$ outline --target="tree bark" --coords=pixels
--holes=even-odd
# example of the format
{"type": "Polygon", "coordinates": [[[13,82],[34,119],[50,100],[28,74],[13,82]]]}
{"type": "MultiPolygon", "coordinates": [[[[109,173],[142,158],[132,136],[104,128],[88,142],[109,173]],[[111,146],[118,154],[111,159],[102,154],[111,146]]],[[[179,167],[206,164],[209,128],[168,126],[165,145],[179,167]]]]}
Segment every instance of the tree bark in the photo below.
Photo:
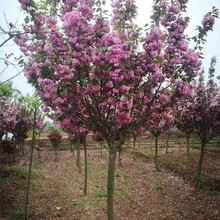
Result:
{"type": "Polygon", "coordinates": [[[167,134],[166,143],[166,154],[170,153],[169,152],[168,150],[169,146],[169,138],[170,136],[171,135],[167,134]]]}
{"type": "Polygon", "coordinates": [[[119,167],[123,166],[122,165],[121,159],[122,161],[121,156],[121,149],[119,149],[118,156],[119,167]]]}
{"type": "Polygon", "coordinates": [[[81,173],[81,168],[80,155],[80,144],[78,141],[77,146],[77,162],[76,162],[78,169],[79,173],[81,173]]]}
{"type": "Polygon", "coordinates": [[[29,200],[30,183],[31,179],[31,173],[32,165],[33,157],[33,153],[35,142],[35,136],[36,120],[36,116],[37,108],[36,106],[34,112],[34,116],[33,133],[31,147],[30,160],[29,164],[29,168],[27,182],[26,198],[25,202],[24,219],[24,220],[27,219],[27,215],[29,200]]]}
{"type": "Polygon", "coordinates": [[[187,154],[188,160],[190,157],[189,149],[190,150],[189,144],[190,134],[187,134],[186,138],[187,144],[187,154]]]}
{"type": "Polygon", "coordinates": [[[85,136],[83,140],[84,150],[84,158],[85,162],[84,160],[85,168],[85,175],[84,179],[85,177],[84,182],[84,195],[88,194],[87,193],[87,183],[88,173],[87,158],[87,149],[86,142],[86,138],[85,136]]]}
{"type": "Polygon", "coordinates": [[[158,171],[159,170],[158,161],[158,136],[155,136],[155,167],[158,171]]]}
{"type": "Polygon", "coordinates": [[[22,156],[26,155],[24,153],[24,140],[22,140],[20,144],[21,144],[21,146],[22,156]]]}
{"type": "Polygon", "coordinates": [[[100,146],[101,148],[101,158],[103,158],[103,144],[102,142],[100,146]]]}
{"type": "Polygon", "coordinates": [[[136,159],[136,136],[133,136],[133,161],[137,160],[136,159]]]}
{"type": "Polygon", "coordinates": [[[195,188],[197,188],[199,184],[201,173],[203,160],[204,154],[205,145],[205,141],[201,141],[201,150],[199,162],[198,166],[197,175],[195,183],[195,188]]]}
{"type": "Polygon", "coordinates": [[[115,147],[113,142],[111,146],[109,146],[109,156],[108,173],[107,190],[107,212],[108,220],[114,220],[114,184],[115,172],[116,154],[116,145],[115,147]]]}

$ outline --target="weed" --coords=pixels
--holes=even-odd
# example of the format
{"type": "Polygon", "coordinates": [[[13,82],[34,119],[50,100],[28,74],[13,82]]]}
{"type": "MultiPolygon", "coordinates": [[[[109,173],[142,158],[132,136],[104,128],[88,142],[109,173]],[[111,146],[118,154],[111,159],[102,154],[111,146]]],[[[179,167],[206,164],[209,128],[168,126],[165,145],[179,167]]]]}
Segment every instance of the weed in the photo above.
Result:
{"type": "Polygon", "coordinates": [[[184,180],[185,176],[184,174],[180,174],[180,178],[181,176],[184,180]]]}
{"type": "Polygon", "coordinates": [[[199,209],[193,209],[193,212],[197,214],[204,214],[205,212],[205,210],[199,209]]]}
{"type": "Polygon", "coordinates": [[[218,196],[220,193],[217,191],[211,189],[211,188],[200,183],[197,188],[198,190],[202,190],[208,192],[213,195],[218,196]]]}
{"type": "Polygon", "coordinates": [[[156,169],[158,172],[162,172],[162,168],[158,166],[156,169]]]}
{"type": "Polygon", "coordinates": [[[114,175],[116,176],[114,177],[120,177],[122,176],[118,173],[114,175]]]}
{"type": "Polygon", "coordinates": [[[172,171],[170,170],[166,170],[167,173],[172,173],[172,171]]]}
{"type": "Polygon", "coordinates": [[[107,192],[103,190],[96,190],[95,188],[94,193],[94,195],[97,197],[103,198],[107,197],[107,192]]]}
{"type": "Polygon", "coordinates": [[[33,165],[32,168],[35,169],[40,169],[42,167],[39,165],[33,165]]]}
{"type": "Polygon", "coordinates": [[[51,214],[53,215],[51,216],[56,217],[60,217],[60,214],[56,212],[55,212],[51,214]]]}
{"type": "Polygon", "coordinates": [[[146,169],[142,169],[142,174],[147,174],[147,170],[146,169]]]}
{"type": "Polygon", "coordinates": [[[157,185],[156,188],[158,190],[163,190],[165,188],[163,186],[159,185],[157,185]]]}
{"type": "Polygon", "coordinates": [[[92,145],[91,148],[92,150],[96,150],[97,147],[94,145],[92,145]]]}
{"type": "Polygon", "coordinates": [[[27,170],[21,166],[17,166],[16,165],[12,166],[6,167],[6,170],[13,172],[19,172],[27,174],[27,170]]]}
{"type": "Polygon", "coordinates": [[[70,167],[72,163],[68,160],[66,162],[66,167],[70,167]]]}
{"type": "Polygon", "coordinates": [[[174,153],[173,149],[172,151],[166,152],[166,154],[173,154],[174,153]]]}
{"type": "Polygon", "coordinates": [[[17,199],[18,198],[18,194],[19,193],[15,192],[11,194],[10,197],[12,199],[17,199]]]}
{"type": "Polygon", "coordinates": [[[134,206],[133,205],[132,210],[136,210],[136,206],[134,206]]]}
{"type": "Polygon", "coordinates": [[[19,212],[15,212],[17,213],[13,213],[10,217],[9,219],[12,220],[22,220],[24,218],[23,213],[19,212]]]}
{"type": "Polygon", "coordinates": [[[104,211],[106,210],[105,206],[106,208],[105,199],[101,198],[96,200],[95,199],[92,203],[92,201],[90,202],[90,206],[94,208],[95,209],[96,209],[104,211]]]}

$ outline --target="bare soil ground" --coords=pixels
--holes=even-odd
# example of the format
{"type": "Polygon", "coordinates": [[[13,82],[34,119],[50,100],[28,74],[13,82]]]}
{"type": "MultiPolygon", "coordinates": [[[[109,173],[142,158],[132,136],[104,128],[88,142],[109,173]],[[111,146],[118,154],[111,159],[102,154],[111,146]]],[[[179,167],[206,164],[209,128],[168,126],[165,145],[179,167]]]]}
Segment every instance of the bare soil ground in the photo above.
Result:
{"type": "MultiPolygon", "coordinates": [[[[164,148],[159,150],[159,156],[161,169],[160,173],[154,169],[153,151],[142,147],[137,149],[136,157],[136,161],[133,161],[133,155],[131,149],[127,149],[122,155],[122,166],[120,167],[117,162],[115,177],[115,212],[116,220],[157,220],[164,219],[168,220],[195,219],[211,220],[220,219],[220,150],[217,148],[210,149],[205,156],[202,177],[202,184],[200,190],[193,188],[193,182],[199,154],[199,150],[191,150],[191,160],[187,159],[185,149],[179,148],[175,148],[173,154],[165,154],[164,148]]],[[[81,152],[82,164],[82,174],[79,173],[76,164],[76,157],[69,151],[59,151],[59,161],[54,161],[55,157],[53,151],[45,149],[41,152],[41,159],[42,163],[38,164],[37,151],[34,152],[33,171],[30,196],[30,202],[29,219],[37,220],[52,219],[81,220],[106,220],[106,192],[107,172],[108,154],[107,150],[103,150],[103,158],[101,158],[99,149],[88,151],[88,167],[89,171],[88,182],[88,195],[83,197],[84,171],[83,151],[81,152]]],[[[19,156],[18,164],[12,165],[0,164],[0,170],[1,174],[0,181],[0,219],[22,219],[22,215],[24,204],[28,163],[28,153],[25,157],[19,156]]]]}

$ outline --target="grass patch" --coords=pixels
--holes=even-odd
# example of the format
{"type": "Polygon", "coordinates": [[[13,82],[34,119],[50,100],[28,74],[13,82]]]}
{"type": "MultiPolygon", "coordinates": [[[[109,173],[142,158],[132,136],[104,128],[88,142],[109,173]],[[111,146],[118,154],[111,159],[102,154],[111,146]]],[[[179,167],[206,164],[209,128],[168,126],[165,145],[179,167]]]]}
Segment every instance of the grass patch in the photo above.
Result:
{"type": "Polygon", "coordinates": [[[23,217],[23,213],[19,212],[15,212],[17,213],[13,213],[10,217],[9,220],[21,220],[25,217],[23,217]]]}
{"type": "Polygon", "coordinates": [[[147,174],[147,170],[145,168],[143,169],[142,170],[142,174],[147,174]]]}
{"type": "Polygon", "coordinates": [[[67,160],[66,163],[66,167],[71,167],[73,164],[71,161],[67,160]]]}
{"type": "Polygon", "coordinates": [[[205,210],[199,209],[193,209],[193,212],[197,214],[204,214],[205,212],[205,210]]]}
{"type": "Polygon", "coordinates": [[[163,190],[165,188],[161,185],[157,185],[155,188],[158,190],[163,190]]]}
{"type": "Polygon", "coordinates": [[[14,172],[20,172],[25,174],[29,173],[28,172],[24,167],[15,165],[14,166],[10,166],[5,168],[7,171],[14,172]]]}
{"type": "Polygon", "coordinates": [[[107,192],[103,190],[100,190],[94,189],[94,195],[97,197],[102,198],[106,198],[107,196],[107,192]]]}
{"type": "Polygon", "coordinates": [[[211,189],[211,188],[200,183],[197,188],[199,190],[205,191],[210,193],[211,194],[217,196],[220,194],[219,192],[211,189]]]}

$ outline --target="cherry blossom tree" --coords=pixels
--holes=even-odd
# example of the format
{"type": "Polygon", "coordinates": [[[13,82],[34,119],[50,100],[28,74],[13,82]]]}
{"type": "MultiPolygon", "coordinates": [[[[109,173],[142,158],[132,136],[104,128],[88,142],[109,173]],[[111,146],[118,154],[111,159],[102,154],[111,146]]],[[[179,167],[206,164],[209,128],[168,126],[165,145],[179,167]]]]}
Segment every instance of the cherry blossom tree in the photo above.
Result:
{"type": "Polygon", "coordinates": [[[191,96],[187,97],[184,102],[179,103],[178,109],[181,113],[178,120],[184,124],[180,127],[186,128],[186,132],[189,126],[193,127],[193,132],[201,144],[201,150],[196,179],[195,183],[195,187],[199,187],[198,186],[200,179],[205,148],[207,143],[215,137],[220,133],[220,90],[214,82],[214,66],[216,62],[216,58],[212,58],[211,63],[209,70],[209,81],[205,85],[203,74],[201,73],[199,81],[197,85],[195,85],[191,96]]]}
{"type": "MultiPolygon", "coordinates": [[[[51,10],[45,10],[45,1],[19,0],[22,5],[22,9],[26,11],[29,16],[30,24],[24,25],[24,29],[27,33],[14,40],[28,59],[25,69],[25,75],[31,84],[35,86],[40,97],[44,100],[45,106],[44,110],[54,119],[62,121],[71,116],[71,123],[73,128],[80,127],[96,132],[100,132],[107,141],[109,149],[109,155],[107,197],[107,211],[109,220],[114,219],[113,205],[114,191],[114,181],[116,150],[121,148],[126,136],[129,132],[150,120],[155,103],[163,96],[163,92],[172,85],[177,96],[171,102],[178,102],[178,96],[188,92],[187,82],[197,75],[201,65],[198,52],[190,48],[184,32],[190,20],[182,15],[182,10],[185,10],[185,2],[179,0],[168,3],[164,1],[155,1],[155,5],[160,5],[158,18],[158,7],[154,7],[153,25],[151,29],[146,32],[144,37],[141,36],[141,29],[133,23],[137,13],[135,2],[130,0],[120,0],[112,1],[113,14],[112,21],[108,20],[103,9],[101,0],[68,0],[64,1],[56,0],[47,1],[47,7],[51,10]],[[158,21],[161,26],[161,31],[159,28],[158,21]],[[138,49],[142,44],[142,50],[138,49]]],[[[211,22],[215,13],[207,14],[206,21],[203,26],[213,26],[211,22]]]]}

